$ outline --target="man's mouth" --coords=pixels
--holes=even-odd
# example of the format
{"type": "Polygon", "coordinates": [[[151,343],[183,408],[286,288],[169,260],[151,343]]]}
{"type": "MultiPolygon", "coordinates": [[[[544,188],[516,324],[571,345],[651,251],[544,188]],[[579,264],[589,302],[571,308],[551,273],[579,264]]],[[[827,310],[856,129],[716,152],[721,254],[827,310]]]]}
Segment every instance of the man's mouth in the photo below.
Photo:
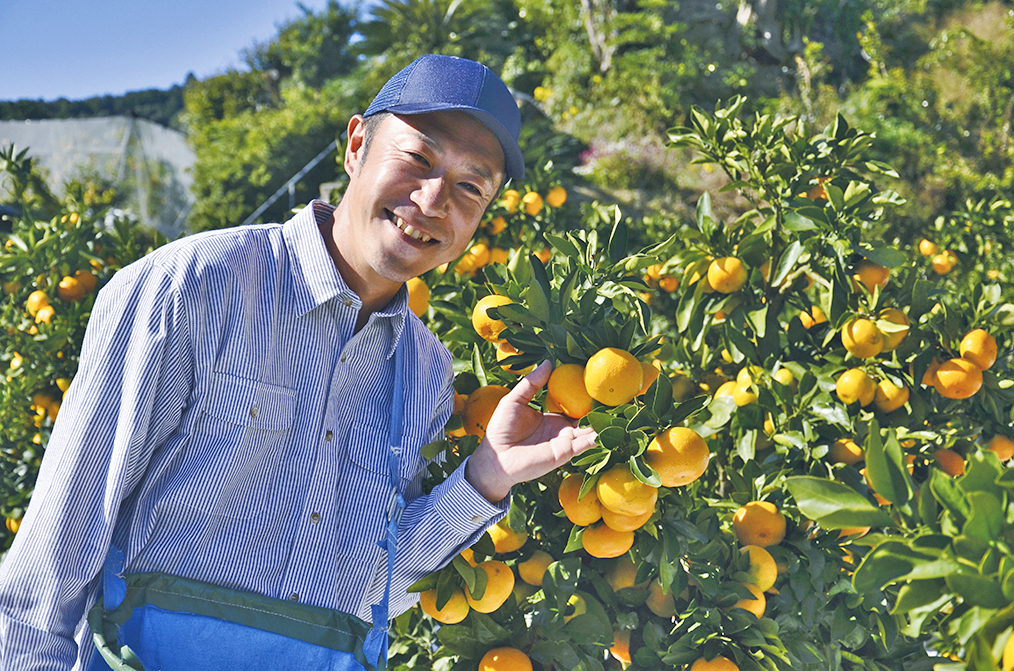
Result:
{"type": "Polygon", "coordinates": [[[416,229],[405,221],[400,217],[393,215],[393,221],[400,230],[408,236],[425,243],[429,242],[433,239],[424,233],[416,229]]]}

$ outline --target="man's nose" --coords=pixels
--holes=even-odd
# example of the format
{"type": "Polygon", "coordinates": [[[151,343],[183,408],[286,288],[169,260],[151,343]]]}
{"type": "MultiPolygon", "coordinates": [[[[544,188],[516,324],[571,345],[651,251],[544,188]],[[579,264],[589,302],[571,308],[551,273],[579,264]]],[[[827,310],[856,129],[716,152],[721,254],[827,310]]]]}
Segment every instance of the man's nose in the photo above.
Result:
{"type": "Polygon", "coordinates": [[[447,214],[449,197],[446,180],[442,175],[424,178],[413,194],[413,199],[426,217],[442,217],[447,214]]]}

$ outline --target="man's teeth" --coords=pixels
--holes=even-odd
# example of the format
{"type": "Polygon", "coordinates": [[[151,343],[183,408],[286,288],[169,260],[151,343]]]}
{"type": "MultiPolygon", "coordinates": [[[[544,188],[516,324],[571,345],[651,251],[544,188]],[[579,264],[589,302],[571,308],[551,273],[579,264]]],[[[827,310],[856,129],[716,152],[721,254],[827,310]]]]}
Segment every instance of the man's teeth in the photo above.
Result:
{"type": "Polygon", "coordinates": [[[431,237],[415,229],[399,217],[396,220],[396,225],[407,235],[423,242],[430,242],[431,237]]]}

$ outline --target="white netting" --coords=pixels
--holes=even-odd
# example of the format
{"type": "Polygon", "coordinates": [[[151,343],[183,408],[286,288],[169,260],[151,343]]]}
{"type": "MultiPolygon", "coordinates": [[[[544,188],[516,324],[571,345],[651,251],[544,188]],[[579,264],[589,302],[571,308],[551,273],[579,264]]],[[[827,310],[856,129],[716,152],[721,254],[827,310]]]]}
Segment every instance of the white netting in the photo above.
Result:
{"type": "Polygon", "coordinates": [[[66,180],[90,171],[111,182],[131,199],[129,207],[143,224],[162,232],[171,238],[184,232],[186,216],[193,201],[190,189],[192,178],[190,171],[195,158],[182,133],[145,120],[123,117],[103,117],[87,119],[0,121],[0,145],[14,145],[18,151],[25,149],[47,171],[50,187],[60,194],[66,180]]]}

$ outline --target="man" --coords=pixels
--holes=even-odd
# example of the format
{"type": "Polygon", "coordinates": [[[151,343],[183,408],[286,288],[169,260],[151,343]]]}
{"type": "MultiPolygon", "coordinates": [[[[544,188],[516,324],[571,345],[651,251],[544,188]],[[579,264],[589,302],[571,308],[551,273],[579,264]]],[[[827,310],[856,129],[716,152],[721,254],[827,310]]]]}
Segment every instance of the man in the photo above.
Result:
{"type": "Polygon", "coordinates": [[[461,255],[505,178],[519,178],[525,169],[517,143],[520,115],[505,85],[483,65],[462,59],[427,55],[407,67],[386,84],[365,114],[350,119],[344,165],[351,181],[337,208],[314,201],[289,222],[204,233],[169,244],[117,273],[96,299],[78,370],[54,429],[31,504],[9,555],[0,567],[0,669],[84,669],[94,655],[85,615],[109,578],[103,597],[107,610],[117,580],[154,572],[269,599],[268,612],[286,603],[338,611],[370,622],[387,606],[392,617],[413,605],[405,587],[441,566],[505,514],[512,485],[548,473],[594,443],[595,435],[556,415],[543,415],[527,405],[551,373],[547,361],[503,399],[475,453],[448,480],[423,497],[420,446],[440,437],[454,401],[449,353],[408,309],[404,281],[461,255]],[[397,533],[392,565],[378,543],[392,523],[397,533]],[[389,514],[394,480],[406,504],[402,514],[389,514]],[[107,559],[114,568],[99,579],[107,559]]]}

